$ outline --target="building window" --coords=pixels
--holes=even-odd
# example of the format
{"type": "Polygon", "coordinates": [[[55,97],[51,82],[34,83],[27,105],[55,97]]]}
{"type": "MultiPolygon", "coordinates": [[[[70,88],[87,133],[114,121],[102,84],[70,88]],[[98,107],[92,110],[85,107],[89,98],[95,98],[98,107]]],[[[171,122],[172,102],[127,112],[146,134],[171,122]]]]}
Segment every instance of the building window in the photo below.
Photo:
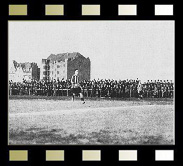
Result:
{"type": "Polygon", "coordinates": [[[43,75],[46,75],[48,73],[45,71],[43,71],[43,75]]]}
{"type": "Polygon", "coordinates": [[[45,66],[44,64],[43,69],[48,70],[50,69],[50,66],[46,65],[45,66]]]}
{"type": "Polygon", "coordinates": [[[57,68],[60,68],[60,65],[57,65],[57,68]]]}
{"type": "Polygon", "coordinates": [[[65,67],[65,64],[62,65],[65,67]]]}
{"type": "Polygon", "coordinates": [[[59,71],[57,71],[57,74],[59,74],[59,71]]]}

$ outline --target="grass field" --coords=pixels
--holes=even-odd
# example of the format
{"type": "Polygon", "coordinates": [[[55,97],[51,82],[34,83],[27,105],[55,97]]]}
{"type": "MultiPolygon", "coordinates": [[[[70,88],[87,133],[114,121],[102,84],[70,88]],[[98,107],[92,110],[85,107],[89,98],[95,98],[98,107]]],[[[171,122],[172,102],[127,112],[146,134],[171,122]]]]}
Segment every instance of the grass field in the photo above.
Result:
{"type": "Polygon", "coordinates": [[[172,100],[160,100],[162,101],[154,100],[127,100],[95,99],[91,100],[87,99],[85,104],[83,104],[78,100],[72,103],[71,98],[54,98],[30,97],[15,97],[11,97],[9,101],[9,145],[30,145],[35,144],[40,145],[44,144],[81,145],[120,145],[147,145],[174,144],[174,108],[172,100]]]}

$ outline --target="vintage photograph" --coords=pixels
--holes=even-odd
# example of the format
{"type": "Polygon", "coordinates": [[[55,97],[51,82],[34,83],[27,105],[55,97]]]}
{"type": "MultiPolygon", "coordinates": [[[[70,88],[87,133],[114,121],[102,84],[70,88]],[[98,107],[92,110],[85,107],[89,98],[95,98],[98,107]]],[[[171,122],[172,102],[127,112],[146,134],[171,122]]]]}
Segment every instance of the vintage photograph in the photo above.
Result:
{"type": "Polygon", "coordinates": [[[9,81],[8,96],[8,141],[9,145],[175,145],[175,112],[174,105],[175,99],[174,95],[175,83],[174,74],[175,44],[174,21],[122,21],[117,21],[8,21],[8,77],[9,81]]]}

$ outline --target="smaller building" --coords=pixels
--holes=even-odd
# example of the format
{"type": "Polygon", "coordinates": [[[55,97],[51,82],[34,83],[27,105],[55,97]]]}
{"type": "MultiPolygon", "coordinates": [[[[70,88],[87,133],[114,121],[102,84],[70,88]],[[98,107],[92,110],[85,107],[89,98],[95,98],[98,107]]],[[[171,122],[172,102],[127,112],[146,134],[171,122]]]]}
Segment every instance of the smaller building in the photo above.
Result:
{"type": "Polygon", "coordinates": [[[23,79],[29,81],[32,79],[37,80],[41,79],[40,78],[40,67],[39,69],[36,63],[31,63],[27,62],[23,63],[19,63],[14,60],[15,61],[10,62],[9,67],[9,80],[11,80],[15,82],[22,82],[23,79]]]}

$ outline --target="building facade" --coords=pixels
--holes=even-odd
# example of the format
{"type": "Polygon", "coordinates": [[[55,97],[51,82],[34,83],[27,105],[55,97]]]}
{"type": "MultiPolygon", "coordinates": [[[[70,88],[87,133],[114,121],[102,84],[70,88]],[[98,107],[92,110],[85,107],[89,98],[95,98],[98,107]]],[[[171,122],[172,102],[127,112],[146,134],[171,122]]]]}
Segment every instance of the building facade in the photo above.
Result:
{"type": "Polygon", "coordinates": [[[42,59],[42,62],[40,68],[40,79],[43,80],[49,80],[49,76],[50,66],[49,62],[50,64],[50,60],[44,59],[42,59]]]}
{"type": "Polygon", "coordinates": [[[22,82],[23,79],[29,81],[32,79],[37,80],[41,79],[40,78],[39,73],[40,73],[40,69],[38,67],[36,63],[31,63],[27,62],[23,63],[19,63],[15,61],[11,61],[13,62],[10,62],[9,67],[9,80],[11,80],[15,82],[22,82]]]}
{"type": "Polygon", "coordinates": [[[56,55],[52,54],[46,59],[42,59],[41,71],[40,75],[41,79],[46,80],[66,80],[71,78],[74,73],[75,69],[78,69],[79,71],[80,80],[90,80],[90,67],[91,65],[90,60],[89,58],[85,58],[84,56],[77,52],[73,52],[75,53],[66,53],[58,54],[56,55]]]}

